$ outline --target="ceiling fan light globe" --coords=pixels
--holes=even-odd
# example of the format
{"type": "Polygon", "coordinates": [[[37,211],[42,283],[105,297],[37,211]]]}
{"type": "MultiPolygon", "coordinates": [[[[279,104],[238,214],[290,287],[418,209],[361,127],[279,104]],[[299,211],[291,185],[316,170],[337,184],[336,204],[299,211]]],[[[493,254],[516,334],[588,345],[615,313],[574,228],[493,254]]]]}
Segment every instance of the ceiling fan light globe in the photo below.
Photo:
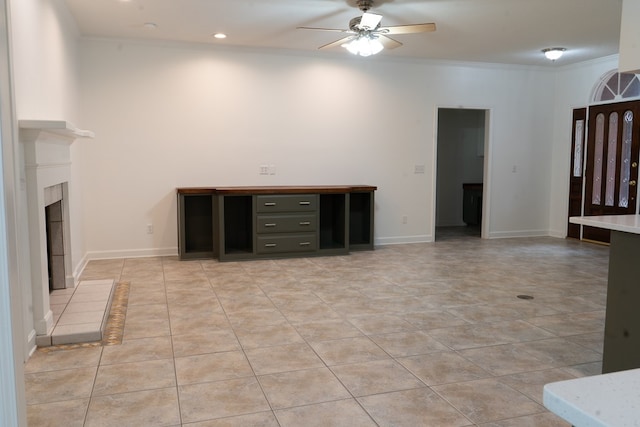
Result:
{"type": "Polygon", "coordinates": [[[357,55],[365,57],[377,54],[378,53],[383,50],[384,47],[380,41],[375,37],[361,36],[349,42],[342,45],[344,47],[351,53],[357,55]]]}

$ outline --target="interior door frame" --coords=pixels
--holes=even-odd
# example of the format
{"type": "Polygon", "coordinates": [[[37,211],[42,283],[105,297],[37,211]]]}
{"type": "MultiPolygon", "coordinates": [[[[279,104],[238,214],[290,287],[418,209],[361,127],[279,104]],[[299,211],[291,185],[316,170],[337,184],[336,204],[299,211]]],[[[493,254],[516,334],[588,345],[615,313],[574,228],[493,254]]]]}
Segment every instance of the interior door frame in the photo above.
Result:
{"type": "Polygon", "coordinates": [[[484,153],[483,176],[482,214],[481,229],[481,239],[488,239],[490,234],[491,212],[490,213],[491,199],[491,184],[492,170],[491,172],[492,147],[493,109],[488,106],[435,105],[433,121],[434,125],[434,130],[432,144],[432,160],[431,169],[432,173],[431,180],[431,224],[429,237],[428,241],[434,242],[436,235],[436,199],[437,191],[438,127],[438,119],[440,109],[459,109],[482,110],[485,112],[484,134],[484,153]]]}

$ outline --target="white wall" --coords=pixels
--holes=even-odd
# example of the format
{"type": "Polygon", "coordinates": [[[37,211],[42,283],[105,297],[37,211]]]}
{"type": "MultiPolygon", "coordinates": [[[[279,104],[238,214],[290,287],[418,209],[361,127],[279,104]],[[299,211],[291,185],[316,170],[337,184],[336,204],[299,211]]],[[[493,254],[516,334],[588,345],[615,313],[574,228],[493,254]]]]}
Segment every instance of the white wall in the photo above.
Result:
{"type": "Polygon", "coordinates": [[[377,244],[432,240],[435,113],[437,106],[458,105],[491,109],[491,139],[493,163],[490,236],[547,234],[549,174],[537,165],[550,163],[553,91],[539,90],[553,85],[553,71],[503,66],[481,66],[390,60],[382,56],[374,58],[330,57],[314,53],[294,55],[288,52],[256,52],[248,50],[221,50],[203,46],[148,44],[118,41],[84,40],[81,45],[82,125],[96,132],[96,140],[81,146],[86,246],[90,257],[175,253],[177,244],[175,188],[180,186],[336,184],[377,184],[375,237],[377,244]],[[277,172],[273,177],[257,175],[259,164],[274,164],[277,172]],[[425,174],[413,174],[416,163],[428,166],[425,174]],[[155,234],[146,234],[147,223],[154,224],[155,234]],[[519,166],[517,175],[511,172],[513,164],[519,166]],[[408,215],[408,224],[402,224],[402,215],[408,215]]]}
{"type": "Polygon", "coordinates": [[[568,194],[570,170],[570,162],[572,113],[573,109],[589,106],[593,88],[603,74],[618,67],[618,56],[613,56],[561,68],[556,75],[555,90],[555,103],[553,127],[553,136],[552,159],[550,171],[552,178],[549,190],[550,210],[550,227],[549,234],[558,237],[565,237],[567,232],[568,208],[568,194]]]}

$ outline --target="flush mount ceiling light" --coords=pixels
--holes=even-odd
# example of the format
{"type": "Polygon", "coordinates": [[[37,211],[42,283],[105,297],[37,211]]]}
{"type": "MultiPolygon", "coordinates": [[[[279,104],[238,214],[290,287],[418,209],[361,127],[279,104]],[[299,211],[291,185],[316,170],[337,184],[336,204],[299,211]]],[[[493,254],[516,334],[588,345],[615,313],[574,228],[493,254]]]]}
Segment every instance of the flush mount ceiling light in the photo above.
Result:
{"type": "Polygon", "coordinates": [[[343,47],[347,49],[350,53],[364,57],[374,55],[382,51],[384,47],[376,35],[368,33],[360,35],[356,38],[348,42],[341,45],[343,47]]]}
{"type": "Polygon", "coordinates": [[[222,33],[217,33],[213,34],[213,37],[217,39],[224,39],[228,36],[226,34],[222,33]]]}
{"type": "Polygon", "coordinates": [[[555,47],[551,48],[541,49],[547,59],[554,61],[558,59],[563,55],[566,50],[566,48],[558,47],[555,47]]]}

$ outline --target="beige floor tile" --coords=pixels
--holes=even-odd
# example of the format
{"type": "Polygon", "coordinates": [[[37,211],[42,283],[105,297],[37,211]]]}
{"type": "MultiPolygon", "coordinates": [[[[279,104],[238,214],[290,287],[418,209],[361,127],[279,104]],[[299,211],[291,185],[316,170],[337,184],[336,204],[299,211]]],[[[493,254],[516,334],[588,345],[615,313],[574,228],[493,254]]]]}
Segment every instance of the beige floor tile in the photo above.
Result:
{"type": "Polygon", "coordinates": [[[262,412],[254,414],[235,416],[193,423],[183,424],[183,427],[264,427],[280,427],[276,418],[272,411],[262,412]]]}
{"type": "Polygon", "coordinates": [[[380,316],[373,316],[351,317],[349,321],[366,335],[383,334],[401,332],[415,330],[415,327],[410,323],[398,316],[390,315],[384,315],[380,316]]]}
{"type": "Polygon", "coordinates": [[[358,403],[351,399],[308,405],[275,411],[277,417],[281,427],[297,427],[301,426],[310,427],[324,427],[328,426],[337,427],[373,427],[377,425],[358,403]]]}
{"type": "Polygon", "coordinates": [[[204,334],[210,331],[221,330],[230,330],[230,325],[226,317],[222,314],[215,313],[202,316],[197,313],[190,317],[170,317],[170,329],[172,335],[181,335],[204,334]]]}
{"type": "Polygon", "coordinates": [[[545,411],[544,407],[507,386],[494,379],[484,379],[480,380],[444,385],[436,386],[432,389],[449,402],[473,422],[480,423],[539,413],[545,411]]]}
{"type": "Polygon", "coordinates": [[[134,321],[129,319],[125,320],[124,333],[124,339],[127,340],[156,337],[167,336],[171,335],[169,320],[162,318],[155,318],[157,319],[143,320],[138,320],[134,321]]]}
{"type": "Polygon", "coordinates": [[[206,354],[176,358],[175,363],[176,374],[179,385],[183,385],[253,376],[253,372],[243,352],[239,351],[226,352],[206,354]]]}
{"type": "Polygon", "coordinates": [[[284,316],[291,322],[296,322],[326,320],[332,319],[337,320],[341,319],[341,316],[328,305],[322,303],[318,304],[304,305],[288,309],[285,308],[281,309],[284,316]]]}
{"type": "Polygon", "coordinates": [[[173,360],[169,359],[124,363],[103,366],[99,366],[93,390],[93,396],[97,396],[153,389],[168,388],[176,385],[175,373],[173,360]]]}
{"type": "Polygon", "coordinates": [[[227,314],[229,321],[234,328],[236,327],[249,328],[273,324],[279,324],[287,321],[287,320],[280,311],[274,308],[269,309],[256,309],[255,311],[228,313],[227,314]]]}
{"type": "Polygon", "coordinates": [[[127,308],[126,319],[132,322],[162,319],[169,319],[168,307],[167,304],[145,304],[141,305],[130,306],[127,308]]]}
{"type": "Polygon", "coordinates": [[[76,400],[90,397],[96,373],[97,368],[93,367],[85,368],[69,369],[25,374],[25,380],[26,398],[27,404],[35,404],[69,400],[76,400]]]}
{"type": "Polygon", "coordinates": [[[85,399],[69,400],[49,403],[30,405],[27,406],[27,420],[28,426],[35,427],[57,427],[61,426],[70,427],[83,427],[86,413],[89,402],[89,398],[85,399]]]}
{"type": "Polygon", "coordinates": [[[472,424],[452,406],[427,387],[418,389],[362,397],[357,399],[379,425],[392,426],[415,426],[446,427],[467,426],[472,424]]]}
{"type": "Polygon", "coordinates": [[[333,365],[354,363],[385,359],[389,358],[388,354],[367,337],[357,337],[353,338],[346,338],[335,340],[311,343],[313,348],[327,365],[333,365]]]}
{"type": "Polygon", "coordinates": [[[261,412],[270,410],[269,405],[255,377],[186,385],[178,387],[182,417],[182,421],[186,423],[261,412]]]}
{"type": "Polygon", "coordinates": [[[102,353],[100,364],[104,365],[162,359],[173,359],[172,345],[170,337],[153,337],[151,338],[145,338],[128,340],[119,345],[105,346],[102,353]]]}
{"type": "Polygon", "coordinates": [[[81,348],[65,350],[52,350],[48,348],[41,349],[37,349],[25,365],[25,373],[32,373],[50,371],[88,367],[97,367],[100,361],[100,358],[103,351],[103,347],[92,347],[88,348],[81,348]]]}
{"type": "Polygon", "coordinates": [[[580,345],[588,349],[596,352],[602,354],[604,345],[604,334],[601,332],[597,332],[593,333],[590,333],[571,336],[564,337],[569,341],[580,345]]]}
{"type": "MultiPolygon", "coordinates": [[[[338,426],[375,425],[372,416],[382,425],[466,426],[485,422],[494,427],[564,425],[540,405],[543,383],[600,373],[601,367],[608,248],[560,239],[546,238],[449,240],[428,244],[393,245],[342,256],[221,263],[216,260],[179,261],[177,256],[89,262],[82,275],[98,284],[121,277],[131,281],[123,345],[36,353],[25,367],[30,418],[59,410],[66,425],[83,424],[82,406],[90,398],[87,425],[195,425],[200,427],[249,425],[338,426]],[[154,371],[172,371],[172,387],[107,395],[98,394],[135,387],[160,387],[163,379],[145,371],[162,362],[175,364],[154,371]],[[256,374],[275,405],[301,405],[271,411],[256,374]],[[332,397],[332,391],[358,395],[362,406],[351,398],[332,397]],[[220,354],[242,354],[238,335],[246,346],[246,359],[220,354]],[[207,381],[178,386],[175,372],[184,381],[207,381]],[[517,294],[533,294],[534,300],[517,300],[517,294]],[[133,370],[115,369],[122,364],[138,368],[133,370]],[[447,396],[439,398],[425,383],[447,396]],[[335,376],[327,375],[326,360],[335,376]],[[302,403],[328,399],[340,399],[319,403],[302,403]],[[178,387],[183,411],[178,405],[178,387]]],[[[91,311],[91,302],[84,301],[75,312],[91,311]]],[[[77,289],[56,292],[65,298],[77,289]]]]}
{"type": "Polygon", "coordinates": [[[236,336],[230,328],[226,329],[211,330],[195,334],[177,335],[172,335],[174,357],[178,358],[188,356],[211,353],[232,351],[242,349],[236,336]]]}
{"type": "Polygon", "coordinates": [[[363,336],[362,332],[347,321],[337,319],[339,320],[327,320],[307,322],[297,323],[293,325],[301,336],[308,341],[321,341],[352,337],[363,336]]]}
{"type": "Polygon", "coordinates": [[[594,351],[589,350],[582,346],[574,343],[562,338],[549,339],[525,343],[516,344],[516,347],[547,361],[555,367],[583,364],[602,361],[602,354],[594,351]]]}
{"type": "Polygon", "coordinates": [[[430,385],[442,384],[473,380],[489,377],[489,373],[477,365],[462,357],[458,354],[454,352],[440,352],[397,359],[401,364],[426,384],[430,385]]]}
{"type": "Polygon", "coordinates": [[[137,305],[156,304],[167,304],[167,296],[165,290],[156,290],[152,291],[142,290],[131,290],[129,296],[128,301],[128,305],[132,307],[137,305]]]}
{"type": "Polygon", "coordinates": [[[425,384],[417,378],[396,361],[392,360],[380,360],[376,361],[336,366],[330,368],[340,380],[354,396],[362,396],[418,388],[425,387],[425,384]]]}
{"type": "MultiPolygon", "coordinates": [[[[496,322],[521,319],[524,316],[520,306],[509,304],[497,304],[486,304],[466,306],[449,308],[448,311],[452,314],[470,323],[496,322]]],[[[542,315],[557,314],[556,310],[547,310],[546,312],[540,309],[540,313],[535,314],[542,315]]]]}
{"type": "Polygon", "coordinates": [[[111,427],[134,426],[174,426],[180,424],[180,417],[176,387],[162,389],[150,390],[103,396],[93,397],[90,403],[85,427],[111,427]]]}
{"type": "Polygon", "coordinates": [[[478,425],[481,427],[571,427],[571,425],[555,415],[550,413],[542,413],[540,414],[530,415],[494,422],[478,425]]]}
{"type": "Polygon", "coordinates": [[[494,376],[499,376],[534,370],[550,369],[554,366],[549,359],[528,351],[521,346],[514,344],[501,345],[477,348],[459,351],[459,354],[490,373],[494,376]]]}
{"type": "Polygon", "coordinates": [[[543,403],[543,388],[545,384],[552,382],[574,379],[576,376],[565,370],[559,369],[554,369],[519,373],[498,378],[499,381],[519,391],[533,400],[542,405],[543,403]]]}
{"type": "Polygon", "coordinates": [[[538,340],[553,337],[552,333],[523,321],[518,320],[513,321],[490,323],[485,323],[431,330],[429,334],[440,342],[456,350],[526,341],[538,340]]]}
{"type": "Polygon", "coordinates": [[[289,345],[252,349],[244,351],[256,375],[264,375],[274,373],[319,367],[323,367],[324,363],[316,354],[313,349],[306,344],[291,344],[289,345]]]}
{"type": "Polygon", "coordinates": [[[373,341],[393,357],[402,357],[450,350],[447,346],[443,345],[423,331],[411,331],[409,332],[400,332],[388,334],[369,336],[373,341]]]}
{"type": "Polygon", "coordinates": [[[564,368],[564,370],[577,377],[589,376],[602,374],[602,362],[595,362],[589,363],[584,364],[574,365],[564,368]]]}
{"type": "Polygon", "coordinates": [[[262,326],[255,326],[251,328],[236,327],[234,330],[242,347],[246,349],[298,343],[304,343],[303,339],[298,333],[295,328],[288,323],[284,322],[279,324],[266,325],[262,326]]]}
{"type": "Polygon", "coordinates": [[[328,368],[316,368],[312,369],[278,373],[257,377],[269,402],[273,409],[280,409],[348,398],[352,396],[349,393],[328,368]]]}
{"type": "Polygon", "coordinates": [[[410,312],[400,315],[402,318],[412,324],[417,329],[428,331],[434,329],[457,326],[461,326],[468,323],[464,320],[445,311],[422,311],[420,312],[410,312]]]}
{"type": "Polygon", "coordinates": [[[592,311],[584,313],[572,313],[541,317],[530,319],[527,322],[549,331],[558,336],[565,336],[599,332],[604,332],[604,310],[599,311],[592,311]]]}

